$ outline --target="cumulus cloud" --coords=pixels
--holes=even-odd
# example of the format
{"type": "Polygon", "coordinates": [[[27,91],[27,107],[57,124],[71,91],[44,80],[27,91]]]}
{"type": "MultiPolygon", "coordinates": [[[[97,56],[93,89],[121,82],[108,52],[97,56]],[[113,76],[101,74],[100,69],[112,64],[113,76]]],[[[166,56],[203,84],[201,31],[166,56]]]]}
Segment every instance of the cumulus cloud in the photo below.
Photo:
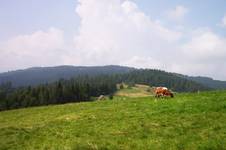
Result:
{"type": "Polygon", "coordinates": [[[51,65],[60,64],[60,59],[62,51],[60,50],[63,48],[64,42],[63,31],[60,30],[55,28],[51,28],[47,31],[37,31],[31,34],[27,35],[20,35],[12,38],[2,44],[0,49],[1,53],[0,58],[1,70],[6,70],[4,69],[10,70],[19,68],[23,68],[36,66],[40,66],[48,64],[51,65]]]}
{"type": "Polygon", "coordinates": [[[75,36],[75,48],[80,51],[80,55],[84,56],[84,60],[86,63],[91,62],[97,64],[111,64],[122,63],[126,62],[134,56],[141,57],[141,58],[147,55],[150,57],[157,57],[162,54],[161,50],[166,48],[173,43],[177,42],[181,38],[181,33],[172,30],[165,27],[158,23],[157,23],[148,16],[142,12],[134,2],[127,0],[123,1],[119,0],[79,0],[79,5],[77,6],[76,13],[81,17],[81,22],[79,30],[79,34],[75,36]]]}
{"type": "Polygon", "coordinates": [[[199,30],[194,32],[190,40],[191,41],[189,41],[183,45],[182,49],[183,49],[185,54],[194,60],[195,59],[197,59],[202,62],[206,60],[207,61],[214,60],[225,59],[226,55],[226,39],[222,37],[221,37],[210,30],[199,30]]]}
{"type": "Polygon", "coordinates": [[[226,38],[220,36],[215,33],[209,29],[203,28],[205,29],[201,29],[195,30],[186,42],[182,43],[180,48],[181,50],[179,53],[181,57],[177,59],[177,63],[172,63],[170,70],[177,72],[181,72],[186,74],[197,75],[203,75],[225,80],[226,78],[226,70],[222,69],[226,67],[226,61],[225,63],[226,55],[226,38]]]}
{"type": "Polygon", "coordinates": [[[167,15],[169,19],[176,21],[182,21],[180,20],[184,19],[185,16],[188,12],[189,11],[188,8],[184,7],[186,6],[179,5],[177,6],[173,9],[167,12],[167,15]]]}

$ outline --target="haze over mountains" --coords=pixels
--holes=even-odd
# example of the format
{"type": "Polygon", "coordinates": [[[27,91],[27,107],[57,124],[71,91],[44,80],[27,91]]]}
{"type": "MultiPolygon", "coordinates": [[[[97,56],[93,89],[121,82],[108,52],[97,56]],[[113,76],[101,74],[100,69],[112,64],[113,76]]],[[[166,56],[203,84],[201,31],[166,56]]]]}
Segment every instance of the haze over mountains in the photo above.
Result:
{"type": "MultiPolygon", "coordinates": [[[[41,84],[50,83],[56,81],[60,79],[68,79],[80,76],[89,75],[89,76],[104,75],[121,74],[130,73],[128,72],[143,70],[130,67],[119,66],[113,65],[109,65],[111,66],[92,66],[88,67],[80,66],[67,66],[45,67],[38,67],[30,68],[22,70],[10,71],[11,72],[0,73],[0,83],[11,82],[13,86],[17,87],[22,86],[29,86],[29,85],[33,86],[41,84]]],[[[212,78],[198,76],[200,77],[195,77],[184,75],[173,73],[169,73],[162,71],[161,70],[160,74],[163,75],[167,74],[168,78],[170,76],[184,79],[189,80],[213,89],[226,89],[226,81],[213,80],[212,78]]],[[[159,70],[155,70],[149,69],[148,70],[153,72],[154,73],[158,72],[159,74],[159,70]]]]}

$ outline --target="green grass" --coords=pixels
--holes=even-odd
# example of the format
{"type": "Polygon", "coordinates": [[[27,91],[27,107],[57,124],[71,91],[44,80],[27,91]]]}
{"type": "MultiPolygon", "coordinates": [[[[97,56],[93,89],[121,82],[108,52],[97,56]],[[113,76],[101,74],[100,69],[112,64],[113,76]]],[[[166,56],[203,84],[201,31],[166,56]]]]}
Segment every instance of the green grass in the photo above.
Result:
{"type": "Polygon", "coordinates": [[[103,101],[87,103],[68,104],[62,105],[32,108],[0,112],[0,149],[19,149],[23,150],[42,149],[64,150],[77,149],[110,149],[114,150],[121,149],[125,150],[136,149],[155,149],[159,150],[164,149],[176,149],[181,150],[185,149],[190,150],[196,149],[205,150],[217,150],[226,149],[226,91],[220,91],[216,92],[206,92],[198,94],[179,94],[173,99],[166,99],[156,100],[152,97],[138,98],[130,98],[122,99],[118,97],[111,101],[103,101]]]}

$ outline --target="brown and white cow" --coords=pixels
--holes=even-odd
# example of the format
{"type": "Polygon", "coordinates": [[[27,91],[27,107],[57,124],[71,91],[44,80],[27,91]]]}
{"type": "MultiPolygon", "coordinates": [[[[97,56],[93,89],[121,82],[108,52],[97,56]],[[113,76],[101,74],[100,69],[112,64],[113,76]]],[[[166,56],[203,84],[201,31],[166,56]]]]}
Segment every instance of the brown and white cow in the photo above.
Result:
{"type": "Polygon", "coordinates": [[[169,96],[173,98],[174,97],[173,93],[169,90],[167,89],[169,88],[163,87],[156,87],[154,91],[155,95],[155,97],[166,97],[164,96],[168,97],[169,96]]]}

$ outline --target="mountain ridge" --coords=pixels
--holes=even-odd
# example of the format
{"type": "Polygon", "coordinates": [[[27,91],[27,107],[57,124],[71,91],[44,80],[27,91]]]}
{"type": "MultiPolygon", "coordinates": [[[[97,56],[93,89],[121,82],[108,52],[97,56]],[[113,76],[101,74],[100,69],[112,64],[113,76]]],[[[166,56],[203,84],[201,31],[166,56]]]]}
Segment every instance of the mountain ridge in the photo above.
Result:
{"type": "Polygon", "coordinates": [[[0,73],[0,84],[6,82],[12,82],[12,85],[17,87],[20,86],[25,86],[32,85],[30,86],[42,84],[49,83],[56,81],[63,78],[64,79],[69,79],[77,76],[89,74],[93,76],[103,74],[109,75],[110,74],[115,74],[126,73],[130,71],[135,70],[135,68],[112,65],[104,66],[75,66],[61,65],[63,66],[47,67],[34,67],[26,69],[20,70],[11,71],[2,73],[0,73]]]}
{"type": "MultiPolygon", "coordinates": [[[[90,75],[92,76],[104,74],[106,75],[115,74],[122,74],[137,70],[143,70],[132,67],[120,66],[116,65],[96,66],[81,66],[63,65],[59,65],[61,66],[43,67],[34,67],[12,71],[1,73],[0,74],[0,84],[7,82],[12,82],[12,85],[16,87],[22,86],[26,86],[30,85],[33,86],[41,84],[50,83],[56,81],[60,79],[68,79],[79,76],[86,75],[90,75]]],[[[184,75],[176,73],[170,73],[182,78],[201,84],[210,88],[217,89],[226,89],[226,81],[215,80],[209,77],[196,76],[192,76],[184,75]]],[[[155,69],[148,69],[151,70],[155,71],[155,69]]]]}

